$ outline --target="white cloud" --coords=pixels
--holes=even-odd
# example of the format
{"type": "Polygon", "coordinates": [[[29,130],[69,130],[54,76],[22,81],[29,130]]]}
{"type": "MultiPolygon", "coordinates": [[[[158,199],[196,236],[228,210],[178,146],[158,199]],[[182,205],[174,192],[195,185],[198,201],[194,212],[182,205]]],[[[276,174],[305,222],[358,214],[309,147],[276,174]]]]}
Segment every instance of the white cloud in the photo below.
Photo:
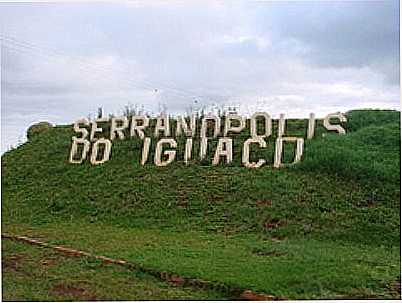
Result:
{"type": "Polygon", "coordinates": [[[50,4],[1,4],[0,19],[1,34],[18,39],[3,41],[2,65],[3,79],[2,120],[3,146],[15,143],[19,135],[35,119],[49,120],[55,123],[66,123],[95,111],[99,105],[107,111],[116,113],[128,103],[144,105],[146,109],[155,112],[163,102],[171,112],[183,112],[197,99],[200,105],[238,105],[246,113],[261,108],[275,115],[284,112],[291,116],[307,116],[310,111],[323,115],[329,112],[360,107],[399,108],[399,56],[395,54],[395,47],[399,49],[399,31],[393,25],[398,19],[393,11],[396,3],[340,3],[336,2],[326,3],[237,2],[233,4],[221,2],[154,2],[50,4]]]}

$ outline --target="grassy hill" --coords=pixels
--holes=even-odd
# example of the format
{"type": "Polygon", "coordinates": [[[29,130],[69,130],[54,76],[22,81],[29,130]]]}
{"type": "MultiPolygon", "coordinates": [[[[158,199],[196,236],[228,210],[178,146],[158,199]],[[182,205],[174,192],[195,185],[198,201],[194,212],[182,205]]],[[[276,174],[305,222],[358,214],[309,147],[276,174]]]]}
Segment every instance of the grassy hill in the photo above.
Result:
{"type": "MultiPolygon", "coordinates": [[[[49,241],[113,257],[125,258],[159,270],[171,271],[186,277],[197,277],[292,299],[335,298],[400,298],[393,285],[400,276],[400,113],[395,111],[358,110],[347,113],[348,122],[344,124],[348,134],[342,136],[325,132],[319,120],[315,139],[306,141],[303,162],[287,168],[275,169],[270,164],[258,169],[248,169],[241,166],[241,145],[248,136],[247,130],[234,137],[234,161],[232,165],[210,166],[215,140],[209,147],[209,158],[201,163],[196,160],[186,167],[181,159],[183,152],[178,152],[179,159],[167,167],[157,167],[152,164],[140,165],[141,141],[134,139],[114,141],[110,161],[100,166],[68,164],[68,157],[73,133],[71,125],[55,127],[32,137],[31,141],[2,155],[2,231],[43,238],[49,241]]],[[[307,120],[289,120],[285,134],[305,137],[307,120]]],[[[274,142],[273,138],[268,141],[268,148],[256,154],[272,161],[274,142]]],[[[285,158],[288,162],[292,155],[291,148],[286,147],[285,158]]],[[[178,150],[183,151],[183,139],[178,142],[178,150]]],[[[193,151],[198,156],[197,143],[193,151]]]]}

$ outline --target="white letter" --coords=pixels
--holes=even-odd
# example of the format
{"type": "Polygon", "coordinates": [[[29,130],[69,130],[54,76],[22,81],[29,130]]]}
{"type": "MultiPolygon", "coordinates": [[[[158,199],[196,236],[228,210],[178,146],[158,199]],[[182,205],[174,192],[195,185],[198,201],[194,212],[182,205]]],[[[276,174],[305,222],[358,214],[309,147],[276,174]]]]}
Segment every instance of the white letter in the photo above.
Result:
{"type": "Polygon", "coordinates": [[[207,148],[208,140],[206,137],[201,137],[200,148],[200,160],[204,160],[206,156],[207,152],[207,148]]]}
{"type": "Polygon", "coordinates": [[[224,136],[226,137],[229,131],[230,132],[234,132],[239,133],[244,129],[245,125],[245,119],[239,115],[233,114],[228,114],[225,119],[224,136]],[[236,120],[239,122],[239,126],[232,126],[232,120],[236,120]]]}
{"type": "Polygon", "coordinates": [[[90,144],[89,141],[81,138],[78,139],[75,137],[74,136],[72,141],[73,141],[71,149],[70,154],[69,162],[74,164],[78,164],[82,163],[82,161],[86,159],[87,154],[90,148],[90,144]],[[78,144],[83,144],[83,149],[81,153],[81,156],[79,160],[74,160],[74,158],[78,150],[78,144]]]}
{"type": "Polygon", "coordinates": [[[132,137],[134,137],[136,133],[138,134],[139,138],[144,139],[145,135],[144,133],[144,129],[149,126],[149,121],[148,117],[142,115],[140,116],[133,116],[131,120],[130,135],[132,137]],[[138,125],[138,121],[142,121],[142,125],[138,125]]]}
{"type": "Polygon", "coordinates": [[[304,140],[303,138],[291,137],[282,137],[276,139],[275,153],[274,162],[274,168],[278,168],[285,165],[281,163],[282,159],[283,147],[283,142],[296,142],[296,151],[294,160],[292,164],[294,164],[300,161],[303,153],[304,140]]]}
{"type": "Polygon", "coordinates": [[[154,136],[157,137],[159,136],[159,132],[162,131],[163,131],[165,137],[166,137],[170,136],[169,117],[165,114],[161,114],[157,119],[156,125],[155,127],[154,136]]]}
{"type": "Polygon", "coordinates": [[[307,139],[312,139],[314,137],[315,127],[315,115],[314,113],[310,113],[310,116],[308,124],[307,139]]]}
{"type": "Polygon", "coordinates": [[[98,139],[96,138],[95,137],[95,133],[99,132],[100,134],[103,130],[102,128],[98,128],[97,125],[98,122],[108,122],[109,120],[109,118],[105,117],[103,118],[99,118],[94,121],[91,122],[92,126],[90,137],[90,141],[94,141],[98,139]]]}
{"type": "Polygon", "coordinates": [[[184,160],[185,164],[187,165],[189,160],[191,159],[192,145],[192,138],[187,138],[185,147],[184,160]]]}
{"type": "Polygon", "coordinates": [[[110,140],[112,141],[116,138],[116,132],[119,138],[119,139],[123,140],[125,137],[123,130],[128,127],[128,121],[127,117],[123,116],[121,117],[113,117],[111,120],[110,140]],[[123,122],[121,124],[121,126],[117,126],[117,121],[123,122]]]}
{"type": "Polygon", "coordinates": [[[232,161],[232,139],[230,138],[220,138],[218,142],[218,143],[214,157],[212,163],[212,165],[216,165],[219,163],[220,157],[221,156],[225,156],[227,164],[231,163],[232,161]]]}
{"type": "Polygon", "coordinates": [[[338,112],[339,113],[328,114],[324,119],[323,124],[326,129],[332,131],[330,130],[334,130],[336,131],[340,134],[344,134],[346,133],[345,129],[343,129],[341,125],[334,125],[330,124],[330,119],[333,118],[337,118],[341,121],[339,122],[346,122],[347,120],[345,116],[342,113],[338,112]]]}
{"type": "MultiPolygon", "coordinates": [[[[82,135],[83,136],[79,139],[86,139],[86,138],[88,135],[88,130],[85,128],[80,128],[79,125],[81,123],[87,126],[89,126],[89,122],[87,118],[83,118],[78,120],[74,123],[74,124],[73,128],[76,133],[81,133],[82,135]]],[[[75,138],[77,137],[73,137],[73,139],[75,138]]]]}
{"type": "Polygon", "coordinates": [[[245,167],[252,168],[257,168],[263,165],[266,161],[263,159],[259,159],[258,162],[250,162],[249,159],[249,147],[251,143],[258,143],[260,147],[264,148],[266,147],[266,143],[263,138],[259,137],[255,138],[250,138],[245,141],[243,147],[243,154],[242,161],[245,167]]]}
{"type": "Polygon", "coordinates": [[[168,156],[168,159],[165,161],[161,161],[162,146],[165,142],[166,143],[170,145],[170,147],[176,148],[177,144],[175,140],[171,138],[163,138],[165,139],[160,139],[157,144],[155,154],[154,161],[155,165],[160,166],[165,166],[171,163],[174,159],[176,154],[176,150],[167,150],[163,152],[164,156],[168,156]]]}
{"type": "Polygon", "coordinates": [[[196,129],[196,117],[193,113],[190,119],[190,128],[188,125],[184,117],[180,116],[177,117],[176,132],[176,136],[180,136],[182,133],[182,129],[184,132],[185,136],[189,137],[193,137],[195,133],[196,129]]]}
{"type": "Polygon", "coordinates": [[[94,143],[92,147],[92,151],[90,161],[93,165],[96,165],[101,164],[109,160],[111,148],[112,144],[110,140],[102,138],[100,138],[94,143]],[[104,144],[105,146],[103,153],[102,159],[101,160],[97,160],[99,145],[100,144],[104,144]]]}
{"type": "Polygon", "coordinates": [[[284,114],[280,114],[280,118],[278,122],[278,138],[280,138],[284,135],[286,122],[285,116],[284,114]]]}
{"type": "Polygon", "coordinates": [[[147,136],[144,140],[143,147],[141,163],[141,165],[144,165],[146,162],[148,158],[149,151],[151,139],[148,137],[147,136]]]}
{"type": "Polygon", "coordinates": [[[256,112],[258,113],[254,113],[250,119],[250,133],[252,138],[256,138],[258,137],[263,138],[271,136],[272,132],[272,120],[270,116],[266,113],[264,112],[256,112]],[[260,116],[264,117],[265,123],[265,131],[263,135],[258,135],[257,132],[257,117],[260,116]]]}
{"type": "Polygon", "coordinates": [[[207,137],[207,132],[208,120],[214,120],[214,134],[213,136],[214,138],[218,136],[220,132],[220,124],[221,126],[220,118],[214,115],[208,115],[204,117],[202,121],[201,132],[200,137],[203,138],[203,137],[207,137]]]}

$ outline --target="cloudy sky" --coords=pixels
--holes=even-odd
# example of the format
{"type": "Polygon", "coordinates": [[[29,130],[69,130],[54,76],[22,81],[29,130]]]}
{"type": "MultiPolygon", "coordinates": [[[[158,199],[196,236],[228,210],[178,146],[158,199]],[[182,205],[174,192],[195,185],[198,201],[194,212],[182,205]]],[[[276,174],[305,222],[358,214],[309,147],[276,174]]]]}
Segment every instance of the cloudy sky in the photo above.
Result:
{"type": "Polygon", "coordinates": [[[1,65],[1,152],[23,140],[26,129],[31,123],[44,120],[54,123],[70,123],[81,117],[95,114],[98,107],[103,107],[106,113],[118,114],[128,104],[143,106],[145,110],[155,113],[165,107],[169,113],[184,112],[192,106],[236,105],[244,115],[257,110],[269,111],[275,118],[282,112],[289,116],[306,118],[311,111],[321,116],[331,112],[360,108],[388,108],[399,109],[399,1],[387,1],[257,2],[194,2],[161,2],[155,1],[110,3],[0,3],[1,65]]]}

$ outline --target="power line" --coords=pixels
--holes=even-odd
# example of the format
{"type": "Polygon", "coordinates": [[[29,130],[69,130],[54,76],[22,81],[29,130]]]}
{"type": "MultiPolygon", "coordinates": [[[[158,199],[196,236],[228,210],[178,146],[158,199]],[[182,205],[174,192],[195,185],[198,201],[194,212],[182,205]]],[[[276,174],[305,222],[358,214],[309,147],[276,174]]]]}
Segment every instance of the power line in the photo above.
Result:
{"type": "MultiPolygon", "coordinates": [[[[79,65],[75,65],[80,69],[88,73],[91,77],[103,78],[107,80],[116,80],[108,75],[108,70],[103,67],[100,67],[93,64],[89,64],[78,59],[63,55],[45,54],[39,50],[39,51],[35,48],[19,43],[7,41],[3,46],[12,50],[17,51],[32,53],[35,55],[48,59],[61,59],[67,63],[76,61],[79,65]],[[99,74],[94,73],[94,71],[103,72],[99,74]]],[[[145,89],[154,92],[155,88],[151,86],[144,84],[138,84],[138,83],[134,86],[132,81],[126,78],[122,78],[124,79],[119,79],[124,81],[131,86],[138,88],[145,89]]]]}
{"type": "Polygon", "coordinates": [[[187,97],[192,99],[196,98],[198,99],[211,98],[211,96],[199,95],[189,91],[182,89],[178,89],[170,86],[164,85],[154,85],[156,84],[145,80],[141,80],[142,83],[139,84],[137,79],[134,80],[131,76],[127,71],[120,68],[111,68],[103,65],[95,64],[89,64],[85,62],[74,57],[69,56],[59,51],[41,46],[36,45],[32,43],[22,41],[15,38],[2,35],[0,35],[0,39],[2,41],[22,48],[29,49],[34,52],[44,52],[51,56],[56,57],[68,58],[69,59],[77,62],[82,65],[89,67],[91,69],[100,71],[104,72],[113,71],[118,71],[124,74],[126,74],[125,79],[127,83],[131,85],[135,84],[138,88],[140,86],[147,89],[155,90],[155,87],[162,87],[162,91],[167,91],[169,95],[176,97],[185,98],[187,97]],[[126,75],[129,74],[129,77],[126,75]]]}

